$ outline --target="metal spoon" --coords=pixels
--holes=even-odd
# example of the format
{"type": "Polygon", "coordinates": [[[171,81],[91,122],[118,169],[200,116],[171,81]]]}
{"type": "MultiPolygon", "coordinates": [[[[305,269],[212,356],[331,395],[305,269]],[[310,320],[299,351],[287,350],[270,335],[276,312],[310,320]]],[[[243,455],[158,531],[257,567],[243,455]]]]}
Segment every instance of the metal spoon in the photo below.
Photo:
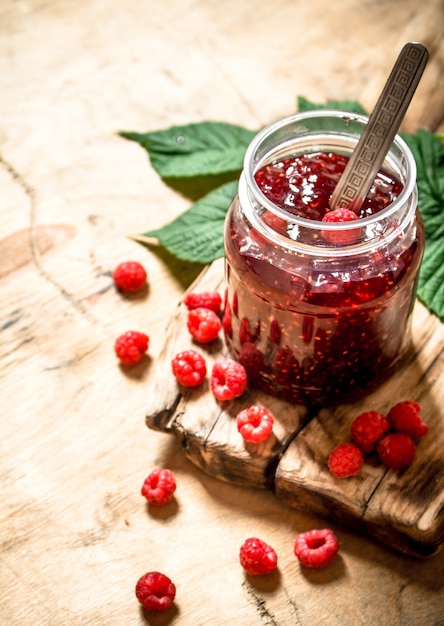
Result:
{"type": "Polygon", "coordinates": [[[409,42],[402,49],[365,128],[333,193],[330,202],[330,209],[347,208],[357,213],[366,197],[368,192],[396,134],[422,75],[428,59],[428,52],[426,47],[420,43],[409,42]]]}

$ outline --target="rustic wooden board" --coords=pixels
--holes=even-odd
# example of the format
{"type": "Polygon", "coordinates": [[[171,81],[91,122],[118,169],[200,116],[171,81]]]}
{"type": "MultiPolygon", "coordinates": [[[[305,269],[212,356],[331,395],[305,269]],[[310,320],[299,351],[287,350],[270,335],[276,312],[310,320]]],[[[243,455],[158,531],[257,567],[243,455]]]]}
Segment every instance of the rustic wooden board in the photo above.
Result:
{"type": "MultiPolygon", "coordinates": [[[[126,236],[159,228],[184,212],[191,204],[158,178],[142,148],[117,136],[118,130],[152,131],[190,122],[219,120],[257,129],[295,111],[298,94],[320,103],[330,99],[359,99],[370,112],[403,43],[414,38],[429,47],[430,59],[405,121],[404,130],[414,132],[422,126],[444,133],[444,40],[442,36],[443,0],[378,0],[242,2],[235,0],[175,0],[131,3],[126,0],[0,1],[1,91],[0,126],[0,175],[1,393],[0,624],[10,626],[290,626],[426,626],[442,624],[443,556],[415,562],[334,524],[342,548],[334,564],[318,572],[305,571],[292,555],[295,533],[314,528],[323,520],[283,504],[270,489],[240,488],[212,477],[188,461],[175,435],[147,429],[143,424],[147,397],[152,392],[166,325],[196,270],[158,248],[142,246],[126,236]],[[133,592],[137,577],[154,568],[166,573],[177,586],[176,603],[165,615],[151,615],[140,608],[133,592]],[[238,562],[239,545],[253,533],[273,546],[279,557],[278,571],[258,580],[245,575],[238,562]],[[144,477],[157,465],[168,464],[176,475],[178,487],[174,501],[164,509],[149,508],[139,491],[144,477]],[[151,338],[148,356],[134,368],[119,367],[112,348],[116,336],[129,329],[146,331],[151,338]],[[125,297],[113,288],[110,273],[118,262],[130,259],[141,261],[150,275],[146,293],[125,297]]],[[[156,396],[154,408],[161,406],[165,396],[156,396]]]]}
{"type": "MultiPolygon", "coordinates": [[[[178,351],[193,348],[205,355],[208,373],[217,357],[228,354],[221,339],[206,347],[194,343],[186,328],[187,308],[180,304],[168,327],[163,350],[159,356],[158,371],[147,413],[147,423],[150,428],[173,432],[181,437],[186,455],[198,466],[223,480],[246,486],[266,487],[273,485],[276,462],[289,442],[302,426],[307,413],[305,407],[293,405],[254,390],[249,390],[239,399],[221,404],[217,403],[209,389],[208,377],[200,388],[192,390],[180,389],[171,373],[171,360],[178,351]],[[277,417],[274,432],[268,441],[258,446],[246,446],[234,425],[234,418],[239,410],[252,402],[260,403],[269,408],[277,417]]],[[[217,289],[221,291],[223,284],[223,261],[217,261],[208,267],[190,289],[199,290],[217,289]]]]}
{"type": "MultiPolygon", "coordinates": [[[[332,410],[323,409],[311,417],[305,407],[293,405],[250,388],[244,396],[230,403],[218,403],[210,392],[208,378],[200,389],[184,390],[177,385],[171,371],[171,359],[181,350],[193,348],[205,354],[209,372],[216,357],[227,354],[222,338],[207,348],[194,343],[186,328],[187,309],[181,302],[167,329],[165,347],[159,358],[158,372],[147,413],[147,424],[150,428],[173,433],[180,437],[186,456],[199,467],[217,478],[240,485],[273,489],[279,499],[296,508],[308,511],[345,523],[348,527],[368,534],[399,551],[413,556],[428,556],[438,551],[444,539],[444,471],[443,456],[444,440],[441,411],[444,401],[444,368],[442,358],[444,347],[443,325],[418,302],[414,312],[414,352],[406,366],[379,389],[356,404],[339,406],[332,410]],[[372,409],[384,412],[393,404],[404,399],[414,399],[422,404],[422,413],[430,428],[429,434],[419,443],[415,461],[406,471],[398,472],[387,469],[374,458],[367,458],[362,470],[358,476],[344,480],[334,479],[325,464],[334,445],[349,440],[350,423],[359,412],[372,409]],[[237,430],[234,418],[240,409],[256,402],[267,407],[275,417],[275,428],[270,439],[259,446],[246,445],[237,430]]],[[[197,291],[216,289],[223,293],[223,261],[219,260],[206,268],[189,290],[197,291]]]]}

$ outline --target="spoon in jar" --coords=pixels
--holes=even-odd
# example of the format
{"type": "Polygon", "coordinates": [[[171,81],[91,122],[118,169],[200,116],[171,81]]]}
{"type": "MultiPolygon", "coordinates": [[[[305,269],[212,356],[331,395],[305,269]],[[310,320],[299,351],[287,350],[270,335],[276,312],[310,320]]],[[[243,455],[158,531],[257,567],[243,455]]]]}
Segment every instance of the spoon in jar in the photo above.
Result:
{"type": "Polygon", "coordinates": [[[414,42],[408,42],[402,49],[389,76],[381,94],[358,142],[354,149],[333,193],[330,202],[330,210],[341,208],[346,208],[358,213],[376,176],[389,150],[391,144],[399,128],[409,104],[414,94],[428,60],[428,52],[426,47],[420,43],[414,42]]]}

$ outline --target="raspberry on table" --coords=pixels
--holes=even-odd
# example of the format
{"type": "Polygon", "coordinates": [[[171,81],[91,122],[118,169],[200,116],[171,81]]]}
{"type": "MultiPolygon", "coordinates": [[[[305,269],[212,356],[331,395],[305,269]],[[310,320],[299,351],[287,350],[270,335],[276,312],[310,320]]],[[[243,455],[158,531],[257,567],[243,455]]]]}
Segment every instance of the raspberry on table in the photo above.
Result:
{"type": "Polygon", "coordinates": [[[249,575],[266,575],[273,571],[277,566],[277,555],[273,548],[258,538],[248,538],[242,545],[240,549],[239,557],[241,565],[249,575]]]}
{"type": "Polygon", "coordinates": [[[231,400],[242,395],[245,391],[248,383],[245,368],[235,360],[227,358],[219,358],[213,365],[210,381],[210,387],[212,392],[216,399],[223,401],[227,400],[231,400]]]}
{"type": "Polygon", "coordinates": [[[389,430],[390,426],[388,419],[383,415],[375,411],[367,411],[357,416],[352,423],[351,428],[351,436],[353,441],[363,452],[368,453],[373,451],[378,440],[389,430]]]}
{"type": "Polygon", "coordinates": [[[116,339],[114,346],[115,352],[120,361],[125,365],[135,365],[140,362],[146,352],[147,352],[149,344],[149,336],[144,333],[136,331],[127,331],[116,339]]]}
{"type": "Polygon", "coordinates": [[[155,506],[163,506],[167,504],[172,500],[176,487],[176,480],[170,469],[156,469],[150,473],[144,482],[140,493],[147,499],[149,503],[155,506]]]}
{"type": "Polygon", "coordinates": [[[138,600],[148,611],[162,611],[168,609],[172,604],[175,598],[176,592],[176,587],[168,577],[159,572],[153,571],[145,574],[137,581],[135,593],[138,600]]]}
{"type": "Polygon", "coordinates": [[[147,279],[147,274],[145,268],[138,261],[126,261],[118,265],[112,274],[113,280],[117,288],[125,292],[136,292],[141,290],[145,286],[147,279]]]}
{"type": "Polygon", "coordinates": [[[332,562],[339,549],[339,544],[332,530],[328,529],[314,529],[297,535],[294,544],[294,551],[295,555],[304,566],[310,568],[320,568],[325,566],[332,562]]]}
{"type": "Polygon", "coordinates": [[[402,401],[393,406],[388,413],[387,418],[395,431],[404,433],[408,435],[413,439],[418,439],[427,434],[429,429],[427,425],[424,423],[419,414],[421,407],[419,403],[410,401],[402,401]]]}
{"type": "Polygon", "coordinates": [[[343,443],[334,448],[329,457],[327,464],[332,475],[338,478],[345,478],[357,475],[362,467],[363,461],[363,455],[361,450],[354,443],[343,443]]]}
{"type": "Polygon", "coordinates": [[[190,310],[198,308],[207,308],[218,314],[221,308],[222,300],[220,294],[216,291],[208,291],[199,293],[191,292],[186,294],[183,301],[186,307],[190,310]]]}
{"type": "MultiPolygon", "coordinates": [[[[357,228],[352,230],[332,231],[334,230],[322,230],[321,234],[324,239],[330,243],[346,245],[354,243],[360,238],[360,229],[357,228]]],[[[322,218],[322,222],[327,223],[344,223],[358,220],[358,216],[355,212],[345,208],[339,208],[332,211],[328,211],[322,218]]]]}
{"type": "Polygon", "coordinates": [[[377,445],[377,452],[380,459],[385,465],[393,469],[399,469],[407,467],[413,462],[416,452],[416,447],[411,437],[404,433],[390,433],[381,439],[377,445]]]}
{"type": "Polygon", "coordinates": [[[207,369],[205,360],[203,356],[193,350],[187,350],[179,353],[172,359],[172,371],[179,384],[180,384],[186,387],[195,387],[201,384],[205,378],[207,369]]]}
{"type": "Polygon", "coordinates": [[[258,405],[254,405],[242,410],[237,414],[236,421],[238,430],[245,441],[256,444],[266,441],[270,437],[273,427],[274,419],[270,412],[263,407],[258,405]]]}
{"type": "Polygon", "coordinates": [[[222,326],[219,318],[215,312],[210,309],[200,307],[195,309],[190,310],[188,314],[187,326],[190,333],[194,340],[203,344],[208,343],[216,339],[222,326]]]}

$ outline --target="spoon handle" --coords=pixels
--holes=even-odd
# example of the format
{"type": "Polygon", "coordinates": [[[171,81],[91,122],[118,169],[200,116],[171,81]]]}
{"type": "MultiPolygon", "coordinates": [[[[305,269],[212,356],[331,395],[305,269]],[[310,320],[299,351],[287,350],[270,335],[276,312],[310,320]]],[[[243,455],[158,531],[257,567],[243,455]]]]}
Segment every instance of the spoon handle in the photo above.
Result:
{"type": "Polygon", "coordinates": [[[398,130],[424,70],[428,59],[428,52],[426,47],[419,43],[409,41],[402,49],[364,130],[332,195],[330,203],[330,209],[345,208],[358,212],[388,152],[390,146],[398,130]]]}

